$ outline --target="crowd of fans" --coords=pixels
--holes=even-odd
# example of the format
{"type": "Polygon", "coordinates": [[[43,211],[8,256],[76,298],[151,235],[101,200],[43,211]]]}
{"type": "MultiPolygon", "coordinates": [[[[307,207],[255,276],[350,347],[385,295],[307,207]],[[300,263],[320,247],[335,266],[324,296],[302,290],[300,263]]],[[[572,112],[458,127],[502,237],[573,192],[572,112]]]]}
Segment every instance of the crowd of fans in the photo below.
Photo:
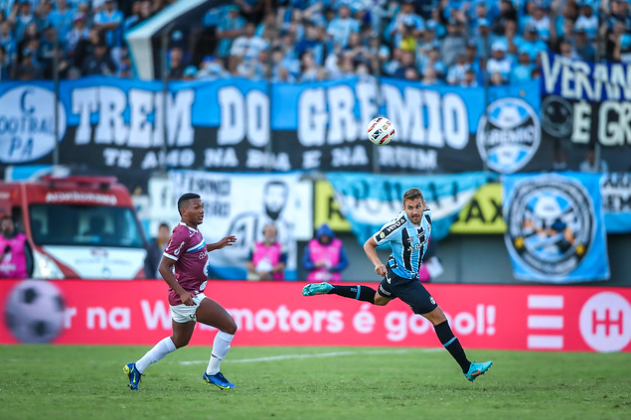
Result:
{"type": "MultiPolygon", "coordinates": [[[[523,81],[538,77],[539,52],[550,50],[569,57],[595,61],[603,60],[631,62],[631,0],[262,0],[239,0],[206,12],[197,24],[173,30],[167,55],[170,79],[189,79],[239,77],[289,82],[309,82],[372,74],[436,84],[475,86],[487,81],[496,85],[523,81]]],[[[62,79],[98,74],[132,78],[131,62],[122,34],[177,0],[71,0],[0,0],[0,80],[52,79],[55,59],[62,79]]]]}

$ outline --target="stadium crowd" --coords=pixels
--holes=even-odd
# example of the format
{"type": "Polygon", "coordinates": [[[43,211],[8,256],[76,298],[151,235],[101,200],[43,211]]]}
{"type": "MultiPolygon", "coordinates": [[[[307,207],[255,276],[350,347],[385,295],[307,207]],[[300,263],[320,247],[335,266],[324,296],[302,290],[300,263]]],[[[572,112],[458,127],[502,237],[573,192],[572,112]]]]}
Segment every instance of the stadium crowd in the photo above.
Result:
{"type": "MultiPolygon", "coordinates": [[[[172,33],[168,56],[170,79],[187,79],[242,77],[290,82],[309,82],[372,74],[436,84],[475,86],[488,80],[495,85],[523,81],[538,77],[537,63],[540,52],[548,49],[565,56],[594,61],[602,60],[631,62],[631,0],[309,0],[239,0],[206,12],[198,24],[176,29],[172,33]]],[[[58,58],[61,79],[99,74],[133,78],[131,59],[123,39],[124,32],[146,20],[176,0],[0,0],[0,80],[52,79],[54,75],[53,62],[58,58]]]]}

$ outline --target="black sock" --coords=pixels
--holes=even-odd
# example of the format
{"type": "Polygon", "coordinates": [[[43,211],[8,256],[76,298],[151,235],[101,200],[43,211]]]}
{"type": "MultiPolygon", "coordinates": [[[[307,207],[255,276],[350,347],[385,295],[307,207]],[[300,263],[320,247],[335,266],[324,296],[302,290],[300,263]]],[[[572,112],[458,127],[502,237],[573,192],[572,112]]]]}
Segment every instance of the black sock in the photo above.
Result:
{"type": "Polygon", "coordinates": [[[439,339],[439,340],[457,362],[462,369],[463,373],[467,373],[470,367],[471,363],[467,358],[464,350],[458,340],[454,335],[447,321],[445,321],[433,327],[439,339]]]}
{"type": "Polygon", "coordinates": [[[335,294],[344,297],[372,303],[370,304],[374,303],[374,299],[376,292],[375,290],[369,287],[365,286],[343,286],[335,285],[333,289],[328,294],[335,294]]]}

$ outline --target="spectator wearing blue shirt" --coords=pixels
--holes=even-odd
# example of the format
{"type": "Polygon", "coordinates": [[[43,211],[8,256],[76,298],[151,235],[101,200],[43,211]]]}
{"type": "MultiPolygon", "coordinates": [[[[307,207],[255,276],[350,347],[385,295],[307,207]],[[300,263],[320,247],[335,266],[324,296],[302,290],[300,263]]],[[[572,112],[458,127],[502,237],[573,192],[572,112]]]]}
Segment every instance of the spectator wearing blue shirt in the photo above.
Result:
{"type": "Polygon", "coordinates": [[[528,26],[536,28],[540,39],[547,42],[550,38],[551,30],[551,25],[552,23],[547,15],[543,4],[538,1],[535,5],[532,16],[526,16],[522,21],[522,22],[526,28],[528,26]]]}
{"type": "Polygon", "coordinates": [[[559,48],[559,53],[560,55],[569,59],[575,60],[576,59],[581,59],[581,58],[576,52],[574,49],[573,44],[569,41],[565,40],[560,43],[559,48]]]}
{"type": "Polygon", "coordinates": [[[596,52],[592,44],[588,39],[587,34],[584,28],[577,28],[575,31],[574,42],[573,47],[576,52],[583,60],[590,61],[594,61],[596,52]]]}
{"type": "Polygon", "coordinates": [[[468,69],[465,73],[464,77],[460,85],[462,87],[476,87],[479,85],[478,84],[475,72],[472,69],[468,69]]]}
{"type": "Polygon", "coordinates": [[[531,80],[532,71],[535,67],[532,63],[530,56],[528,52],[524,50],[519,53],[518,57],[518,61],[516,65],[512,68],[510,76],[510,83],[520,83],[531,80]]]}
{"type": "Polygon", "coordinates": [[[446,80],[448,84],[453,85],[459,85],[463,82],[466,72],[470,69],[470,65],[466,62],[466,58],[465,54],[458,54],[455,63],[449,67],[447,74],[446,80]]]}
{"type": "Polygon", "coordinates": [[[17,43],[11,31],[11,24],[8,20],[0,23],[0,45],[4,50],[4,54],[6,59],[13,61],[17,55],[17,43]]]}
{"type": "Polygon", "coordinates": [[[487,62],[487,73],[492,80],[494,74],[498,73],[501,77],[503,84],[508,82],[512,67],[512,63],[509,59],[505,57],[506,51],[506,47],[503,43],[499,42],[495,42],[492,47],[492,56],[487,62]]]}
{"type": "Polygon", "coordinates": [[[360,27],[358,22],[350,16],[350,10],[348,6],[342,5],[339,9],[338,14],[339,16],[333,19],[328,25],[327,32],[333,39],[334,44],[344,47],[347,45],[348,39],[351,33],[359,32],[360,27]]]}
{"type": "Polygon", "coordinates": [[[492,20],[489,15],[488,10],[486,3],[478,1],[474,6],[474,13],[470,20],[469,20],[471,27],[472,32],[478,32],[478,29],[481,25],[483,23],[489,27],[492,20]]]}
{"type": "Polygon", "coordinates": [[[117,10],[117,4],[115,0],[106,0],[104,9],[97,13],[94,18],[94,27],[104,32],[107,46],[111,48],[120,46],[121,40],[121,28],[123,23],[124,17],[121,11],[117,10]]]}
{"type": "Polygon", "coordinates": [[[493,42],[490,28],[490,24],[488,20],[484,19],[479,19],[478,24],[477,33],[473,36],[471,38],[469,42],[474,44],[479,57],[485,59],[487,58],[490,52],[490,46],[493,42]],[[486,47],[488,42],[488,48],[486,47]]]}
{"type": "Polygon", "coordinates": [[[48,21],[57,29],[59,39],[63,41],[72,28],[74,21],[75,12],[68,7],[67,0],[57,0],[55,9],[51,11],[48,17],[48,21]]]}
{"type": "Polygon", "coordinates": [[[580,12],[575,24],[575,29],[581,28],[585,30],[587,37],[592,42],[596,37],[598,31],[599,25],[598,17],[593,13],[593,8],[591,4],[587,2],[583,2],[585,3],[580,4],[580,12]]]}
{"type": "Polygon", "coordinates": [[[218,55],[223,59],[227,58],[234,39],[242,35],[245,24],[245,20],[239,15],[239,8],[233,4],[225,7],[227,12],[219,21],[217,28],[216,35],[220,40],[218,47],[218,55]]]}
{"type": "Polygon", "coordinates": [[[532,61],[535,61],[538,54],[543,51],[547,51],[547,46],[545,42],[544,42],[538,38],[538,31],[536,27],[528,25],[525,30],[522,39],[517,46],[520,51],[524,50],[528,52],[530,56],[532,61]]]}
{"type": "Polygon", "coordinates": [[[442,79],[447,71],[445,64],[441,61],[440,56],[439,50],[436,46],[428,51],[426,56],[421,56],[426,57],[420,64],[419,69],[421,74],[425,75],[429,68],[434,70],[435,75],[437,79],[442,79]]]}
{"type": "Polygon", "coordinates": [[[36,22],[34,14],[33,14],[31,5],[29,1],[24,1],[18,5],[17,12],[13,18],[14,25],[15,29],[14,33],[15,37],[18,42],[24,38],[24,34],[28,25],[32,22],[36,22]]]}
{"type": "Polygon", "coordinates": [[[520,45],[522,41],[522,37],[517,34],[517,22],[510,20],[506,20],[502,36],[495,37],[493,43],[501,43],[505,45],[506,49],[506,55],[511,61],[516,62],[518,53],[518,45],[520,45]]]}

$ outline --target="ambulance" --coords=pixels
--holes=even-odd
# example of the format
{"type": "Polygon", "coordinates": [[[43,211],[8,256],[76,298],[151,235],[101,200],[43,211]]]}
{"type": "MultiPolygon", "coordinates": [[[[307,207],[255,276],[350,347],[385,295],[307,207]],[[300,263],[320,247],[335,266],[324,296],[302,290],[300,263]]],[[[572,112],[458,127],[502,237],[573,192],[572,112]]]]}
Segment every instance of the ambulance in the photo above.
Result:
{"type": "Polygon", "coordinates": [[[127,280],[144,278],[144,263],[147,251],[146,242],[128,190],[113,177],[94,177],[70,176],[61,178],[45,176],[36,181],[24,182],[0,182],[0,215],[12,215],[18,230],[27,236],[32,256],[31,277],[45,279],[77,278],[82,279],[112,279],[127,280]]]}

